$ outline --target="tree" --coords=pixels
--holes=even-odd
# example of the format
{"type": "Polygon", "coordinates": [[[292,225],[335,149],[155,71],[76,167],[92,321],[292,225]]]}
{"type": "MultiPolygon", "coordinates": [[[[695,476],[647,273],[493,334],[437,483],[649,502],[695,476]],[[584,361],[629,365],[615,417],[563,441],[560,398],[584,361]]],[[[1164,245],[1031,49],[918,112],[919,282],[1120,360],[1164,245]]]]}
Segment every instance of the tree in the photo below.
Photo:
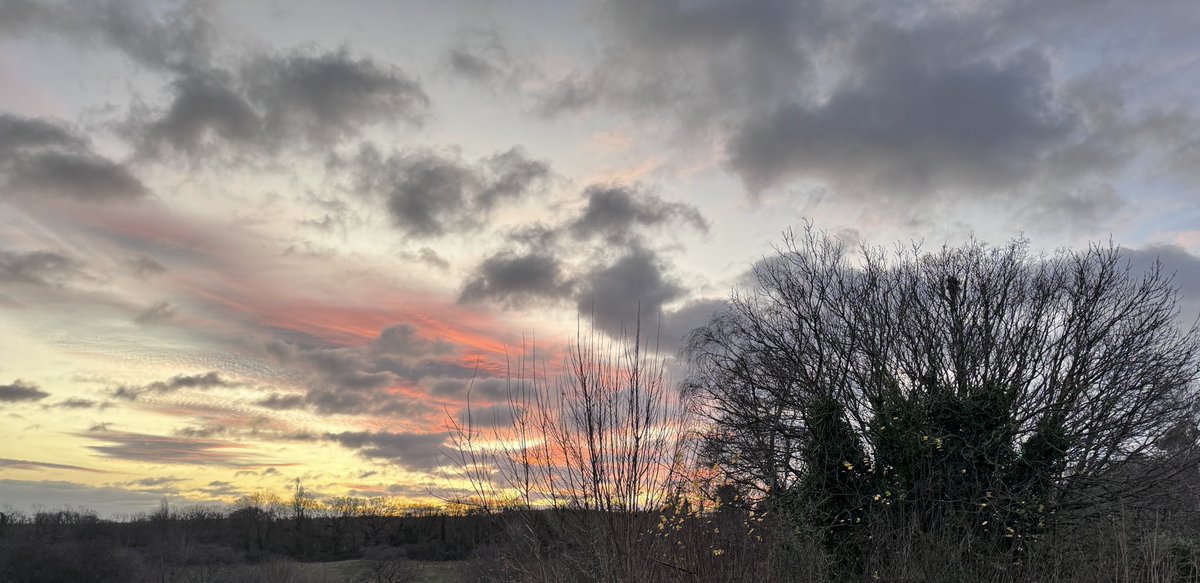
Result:
{"type": "Polygon", "coordinates": [[[515,367],[510,367],[507,399],[488,408],[498,417],[490,423],[475,412],[470,400],[460,416],[447,415],[452,447],[458,455],[456,478],[471,484],[469,501],[503,521],[514,555],[532,564],[510,566],[529,580],[583,580],[584,574],[614,581],[629,580],[646,572],[649,552],[646,534],[656,523],[655,513],[664,506],[673,490],[683,458],[684,418],[667,385],[662,355],[646,346],[639,319],[630,334],[610,341],[594,330],[580,330],[563,357],[558,378],[552,380],[531,345],[523,348],[515,367]],[[561,567],[550,564],[568,553],[579,553],[561,567]]]}
{"type": "Polygon", "coordinates": [[[706,423],[703,455],[733,483],[761,497],[791,498],[809,522],[832,533],[844,526],[899,516],[925,526],[952,516],[1003,539],[1044,530],[1049,522],[1146,505],[1196,460],[1196,388],[1200,332],[1179,326],[1177,290],[1158,264],[1144,274],[1134,273],[1118,247],[1108,244],[1048,255],[1033,254],[1024,239],[996,247],[975,241],[926,253],[919,245],[886,249],[865,246],[853,257],[842,242],[808,225],[800,234],[788,233],[776,254],[754,266],[755,286],[734,290],[728,308],[691,334],[684,352],[691,367],[684,394],[706,423]]]}

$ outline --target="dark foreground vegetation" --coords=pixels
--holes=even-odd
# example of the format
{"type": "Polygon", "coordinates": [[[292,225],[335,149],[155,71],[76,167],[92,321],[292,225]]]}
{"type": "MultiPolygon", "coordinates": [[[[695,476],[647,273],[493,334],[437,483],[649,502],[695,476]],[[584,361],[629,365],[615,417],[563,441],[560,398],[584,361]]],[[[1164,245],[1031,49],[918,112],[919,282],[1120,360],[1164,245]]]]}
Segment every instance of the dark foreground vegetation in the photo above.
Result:
{"type": "Polygon", "coordinates": [[[467,415],[450,419],[456,481],[473,490],[456,512],[401,515],[380,510],[378,502],[334,499],[311,505],[298,484],[288,504],[249,498],[231,510],[168,510],[122,522],[104,522],[84,512],[41,513],[0,519],[0,581],[419,581],[414,560],[456,561],[459,580],[507,582],[594,581],[745,582],[910,581],[915,582],[1200,581],[1200,400],[1200,332],[1181,323],[1172,277],[1157,268],[1136,273],[1111,245],[1040,257],[1019,241],[997,248],[977,243],[925,252],[917,248],[851,250],[812,228],[785,239],[777,254],[756,264],[754,285],[733,291],[727,308],[690,335],[682,355],[689,368],[678,392],[664,381],[665,360],[648,349],[637,327],[621,342],[581,333],[554,380],[533,357],[513,363],[504,424],[467,415]],[[278,563],[279,558],[307,561],[355,560],[355,571],[336,579],[313,579],[314,564],[278,563]]]}

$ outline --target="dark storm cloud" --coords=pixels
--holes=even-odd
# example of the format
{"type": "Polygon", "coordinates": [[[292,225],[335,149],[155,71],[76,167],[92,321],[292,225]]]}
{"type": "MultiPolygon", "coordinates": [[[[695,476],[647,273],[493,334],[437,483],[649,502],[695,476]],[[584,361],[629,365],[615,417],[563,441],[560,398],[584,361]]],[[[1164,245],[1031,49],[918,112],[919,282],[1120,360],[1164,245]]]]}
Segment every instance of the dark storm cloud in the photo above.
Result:
{"type": "Polygon", "coordinates": [[[85,276],[82,270],[82,262],[56,251],[43,250],[24,252],[7,251],[0,248],[0,285],[11,284],[23,284],[37,286],[59,286],[71,279],[85,276]]]}
{"type": "Polygon", "coordinates": [[[38,386],[18,379],[7,385],[0,385],[0,403],[30,402],[41,400],[49,396],[49,393],[41,390],[38,386]]]}
{"type": "Polygon", "coordinates": [[[663,305],[683,297],[686,290],[666,274],[667,267],[654,252],[641,248],[634,248],[610,264],[596,269],[584,275],[584,284],[577,296],[577,309],[586,317],[590,317],[594,327],[616,337],[626,332],[632,334],[640,313],[644,323],[655,318],[662,312],[663,305]]]}
{"type": "Polygon", "coordinates": [[[373,459],[384,459],[410,470],[429,472],[438,468],[443,454],[443,445],[447,437],[444,432],[426,433],[396,432],[344,432],[335,434],[326,434],[324,438],[356,451],[363,457],[373,459]]]}
{"type": "Polygon", "coordinates": [[[633,188],[613,185],[607,186],[594,185],[587,188],[584,194],[588,202],[580,216],[569,225],[568,229],[577,238],[602,237],[611,243],[622,244],[630,241],[636,228],[658,227],[670,222],[686,223],[702,232],[708,232],[708,223],[695,207],[680,203],[669,203],[656,196],[633,188]]]}
{"type": "Polygon", "coordinates": [[[456,155],[427,151],[397,152],[385,157],[372,147],[362,149],[350,165],[354,189],[361,193],[381,198],[395,226],[409,236],[417,238],[432,238],[479,225],[485,221],[494,207],[505,201],[515,201],[538,192],[552,176],[548,162],[529,158],[523,148],[517,147],[485,158],[472,165],[456,155]]]}
{"type": "Polygon", "coordinates": [[[136,199],[148,195],[149,191],[129,169],[100,156],[91,150],[88,141],[63,125],[43,119],[29,118],[0,113],[0,194],[29,198],[45,196],[65,198],[88,202],[104,202],[136,199]]]}
{"type": "Polygon", "coordinates": [[[540,301],[557,300],[569,297],[576,283],[564,274],[563,266],[555,256],[534,252],[521,255],[503,252],[483,260],[466,282],[458,300],[463,303],[476,303],[484,301],[492,301],[511,308],[520,308],[536,304],[540,301]]]}
{"type": "Polygon", "coordinates": [[[235,442],[203,438],[173,437],[117,431],[97,431],[77,434],[78,436],[107,444],[87,446],[91,450],[107,458],[154,464],[176,464],[241,468],[275,465],[259,459],[245,451],[245,447],[235,442]]]}

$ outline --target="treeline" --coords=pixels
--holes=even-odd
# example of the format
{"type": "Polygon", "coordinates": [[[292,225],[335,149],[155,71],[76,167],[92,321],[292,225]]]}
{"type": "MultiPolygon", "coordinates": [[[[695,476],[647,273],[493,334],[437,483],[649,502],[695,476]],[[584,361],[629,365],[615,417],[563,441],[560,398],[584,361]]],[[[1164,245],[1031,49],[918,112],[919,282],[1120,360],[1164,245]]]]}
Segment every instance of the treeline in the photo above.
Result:
{"type": "MultiPolygon", "coordinates": [[[[291,499],[260,491],[227,508],[205,506],[171,507],[165,503],[155,512],[115,519],[103,519],[88,509],[39,510],[28,514],[10,509],[0,513],[0,582],[99,582],[174,581],[185,582],[226,581],[239,566],[288,560],[307,562],[322,562],[366,558],[376,562],[435,561],[460,561],[473,555],[476,549],[497,537],[496,522],[473,513],[440,506],[416,507],[381,498],[334,497],[319,502],[298,488],[291,499]]],[[[274,580],[256,573],[246,580],[274,580]]]]}

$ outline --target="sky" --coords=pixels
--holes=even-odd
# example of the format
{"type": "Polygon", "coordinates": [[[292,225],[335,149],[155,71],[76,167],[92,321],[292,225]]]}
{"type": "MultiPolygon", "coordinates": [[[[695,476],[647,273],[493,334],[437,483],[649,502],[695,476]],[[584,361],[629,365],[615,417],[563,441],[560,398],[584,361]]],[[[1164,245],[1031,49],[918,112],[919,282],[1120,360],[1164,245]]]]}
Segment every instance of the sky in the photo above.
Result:
{"type": "Polygon", "coordinates": [[[810,222],[851,244],[1002,242],[1025,236],[1038,251],[1114,241],[1140,270],[1158,258],[1177,279],[1185,321],[1200,314],[1200,12],[1192,0],[1137,3],[1101,0],[609,0],[512,2],[0,0],[0,507],[86,506],[109,516],[152,510],[164,497],[176,504],[227,503],[262,488],[283,493],[298,478],[314,493],[427,499],[450,495],[446,426],[465,406],[492,407],[504,399],[506,365],[531,343],[551,361],[584,321],[615,338],[641,315],[669,357],[689,329],[702,324],[787,230],[810,222]]]}

